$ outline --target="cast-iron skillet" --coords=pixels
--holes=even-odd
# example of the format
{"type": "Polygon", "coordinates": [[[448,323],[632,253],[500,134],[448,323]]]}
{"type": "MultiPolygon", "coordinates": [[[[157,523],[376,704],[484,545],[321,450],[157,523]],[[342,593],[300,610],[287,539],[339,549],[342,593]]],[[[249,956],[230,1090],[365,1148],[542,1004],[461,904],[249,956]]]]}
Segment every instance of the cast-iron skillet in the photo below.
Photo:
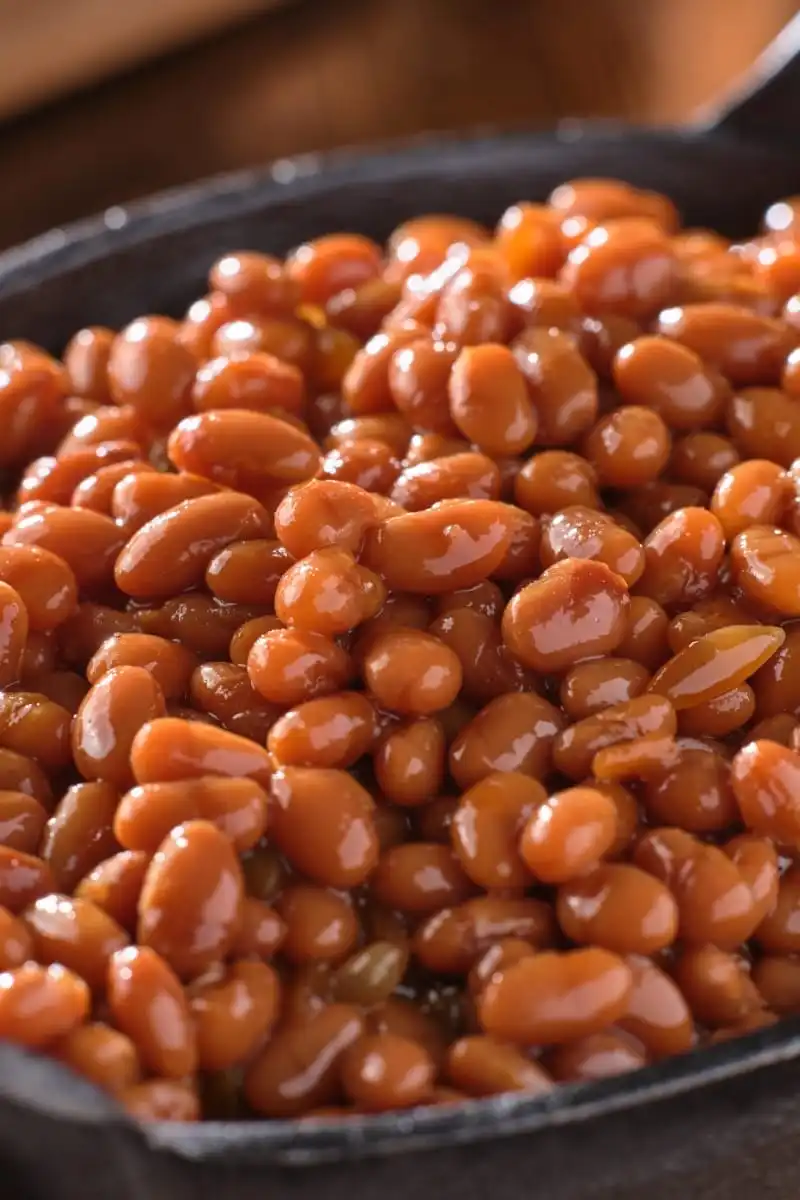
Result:
{"type": "MultiPolygon", "coordinates": [[[[240,1123],[134,1128],[95,1090],[48,1061],[0,1045],[0,1195],[28,1200],[402,1200],[445,1200],[585,1200],[754,1200],[772,1196],[792,1200],[800,1191],[800,1021],[788,1021],[770,1030],[599,1084],[563,1088],[544,1098],[506,1095],[457,1107],[322,1124],[240,1123]]],[[[352,229],[383,238],[398,222],[419,212],[448,210],[492,222],[507,204],[521,198],[543,198],[556,183],[580,175],[612,175],[671,194],[690,224],[707,224],[733,235],[751,232],[771,200],[800,191],[800,167],[796,131],[800,126],[800,17],[785,30],[736,99],[690,129],[639,131],[611,125],[567,125],[553,133],[515,133],[458,140],[431,139],[365,156],[310,157],[199,184],[46,235],[0,257],[0,337],[27,337],[58,351],[75,328],[96,322],[117,325],[144,311],[180,311],[201,289],[207,267],[223,250],[244,246],[279,251],[331,229],[352,229]]]]}

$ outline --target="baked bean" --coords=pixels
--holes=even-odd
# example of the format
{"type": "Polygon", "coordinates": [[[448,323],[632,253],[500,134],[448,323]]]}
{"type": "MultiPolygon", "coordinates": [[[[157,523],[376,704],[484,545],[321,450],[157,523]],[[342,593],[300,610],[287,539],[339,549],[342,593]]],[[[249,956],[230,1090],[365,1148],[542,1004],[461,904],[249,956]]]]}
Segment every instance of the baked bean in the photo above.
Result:
{"type": "Polygon", "coordinates": [[[136,628],[144,632],[177,640],[186,648],[202,658],[219,659],[225,656],[234,633],[246,622],[263,613],[263,607],[223,603],[203,593],[193,592],[168,600],[159,608],[152,609],[136,608],[136,628]]]}
{"type": "Polygon", "coordinates": [[[267,700],[276,704],[291,706],[340,689],[347,684],[353,673],[353,667],[349,656],[339,645],[320,633],[305,629],[277,629],[259,636],[253,644],[247,657],[247,670],[254,687],[267,700]]]}
{"type": "Polygon", "coordinates": [[[247,662],[250,651],[258,638],[264,634],[284,627],[276,616],[264,616],[245,621],[234,633],[230,641],[228,651],[232,664],[239,666],[247,666],[247,662]]]}
{"type": "Polygon", "coordinates": [[[545,1057],[546,1066],[554,1079],[560,1082],[580,1082],[607,1079],[641,1067],[647,1064],[647,1057],[640,1043],[634,1038],[617,1029],[609,1029],[554,1048],[545,1057]]]}
{"type": "Polygon", "coordinates": [[[440,501],[450,499],[482,499],[495,500],[499,498],[501,489],[501,478],[498,466],[483,454],[469,452],[432,460],[404,469],[395,482],[390,497],[407,511],[421,511],[440,501]]]}
{"type": "Polygon", "coordinates": [[[389,362],[387,380],[392,400],[414,429],[448,435],[457,433],[449,412],[448,383],[457,352],[451,344],[420,338],[396,349],[389,362]]]}
{"type": "Polygon", "coordinates": [[[372,1112],[411,1107],[423,1102],[429,1094],[435,1078],[434,1064],[421,1044],[390,1034],[374,1034],[365,1036],[352,1044],[345,1050],[341,1062],[342,1084],[345,1095],[363,1111],[372,1112]]]}
{"type": "Polygon", "coordinates": [[[70,736],[71,714],[45,696],[34,692],[0,692],[0,745],[24,755],[35,758],[45,770],[53,773],[67,766],[70,760],[70,736]]]}
{"type": "Polygon", "coordinates": [[[624,742],[635,741],[647,735],[670,737],[676,733],[677,724],[673,704],[659,695],[645,695],[624,703],[604,709],[562,730],[556,737],[553,747],[553,761],[558,770],[569,777],[578,780],[589,774],[595,755],[602,749],[624,742]]]}
{"type": "Polygon", "coordinates": [[[619,1021],[619,1027],[634,1037],[654,1060],[689,1051],[695,1043],[695,1032],[690,1009],[685,998],[674,980],[653,961],[641,956],[631,955],[625,960],[632,978],[632,985],[624,1016],[619,1021]]]}
{"type": "Polygon", "coordinates": [[[688,507],[679,509],[666,517],[653,529],[644,542],[645,558],[645,570],[637,585],[640,592],[655,600],[666,608],[678,605],[688,606],[710,594],[717,582],[725,547],[725,533],[717,517],[699,508],[688,507]]]}
{"type": "Polygon", "coordinates": [[[262,1052],[250,1065],[245,1076],[245,1094],[254,1111],[266,1116],[288,1118],[333,1101],[338,1094],[342,1055],[364,1035],[364,1021],[357,1009],[348,1005],[334,1004],[322,1009],[317,1015],[302,1025],[287,1027],[276,1033],[262,1052]]]}
{"type": "Polygon", "coordinates": [[[222,982],[196,986],[189,1005],[196,1035],[199,1067],[205,1071],[223,1071],[247,1061],[266,1039],[278,1015],[280,992],[278,977],[270,966],[259,962],[238,961],[233,963],[222,982]]]}
{"type": "Polygon", "coordinates": [[[534,515],[553,514],[572,505],[578,505],[595,510],[599,508],[599,500],[596,475],[593,467],[587,460],[569,451],[551,450],[535,455],[524,463],[516,477],[514,485],[515,502],[534,515]]]}
{"type": "Polygon", "coordinates": [[[327,886],[347,888],[362,883],[377,865],[379,850],[374,814],[374,803],[368,792],[351,776],[341,770],[317,768],[285,767],[275,773],[272,780],[272,792],[275,802],[271,831],[271,838],[293,866],[315,881],[327,886]]]}
{"type": "Polygon", "coordinates": [[[187,411],[191,386],[198,363],[190,350],[177,340],[177,324],[160,317],[142,317],[129,324],[111,343],[107,363],[107,377],[110,396],[117,405],[130,405],[147,424],[159,429],[167,429],[187,411]]]}
{"type": "Polygon", "coordinates": [[[450,745],[449,756],[449,772],[461,789],[468,789],[494,772],[519,772],[537,779],[546,777],[550,765],[554,739],[563,726],[563,718],[558,709],[533,692],[502,695],[493,700],[462,728],[450,745]]]}
{"type": "Polygon", "coordinates": [[[570,253],[560,278],[574,293],[583,311],[593,314],[613,313],[638,319],[654,315],[674,298],[677,280],[677,263],[668,239],[651,219],[632,218],[596,225],[570,253]]]}
{"type": "Polygon", "coordinates": [[[566,669],[582,659],[610,653],[617,647],[624,633],[629,599],[624,581],[602,562],[568,559],[549,567],[537,581],[524,587],[509,601],[502,620],[503,639],[513,654],[534,670],[550,672],[566,669]]]}
{"type": "Polygon", "coordinates": [[[29,928],[22,920],[15,916],[6,908],[0,907],[0,971],[5,972],[19,967],[33,958],[34,948],[32,933],[29,928]]]}
{"type": "Polygon", "coordinates": [[[498,568],[510,546],[514,529],[513,513],[507,506],[487,500],[455,500],[437,503],[429,511],[393,517],[368,533],[364,553],[364,563],[380,574],[389,589],[428,595],[470,586],[485,579],[498,568]]]}
{"type": "Polygon", "coordinates": [[[552,1083],[546,1072],[517,1048],[499,1039],[484,1035],[475,1035],[459,1039],[450,1046],[446,1064],[447,1076],[457,1087],[470,1096],[479,1097],[514,1091],[522,1091],[537,1094],[550,1090],[552,1083]]]}
{"type": "Polygon", "coordinates": [[[192,1025],[187,1001],[179,980],[162,957],[146,946],[130,946],[114,952],[108,965],[107,1000],[114,1022],[133,1042],[145,1066],[154,1073],[169,1078],[180,1079],[194,1071],[197,1064],[196,1035],[192,1025]]]}
{"type": "Polygon", "coordinates": [[[28,962],[12,970],[0,973],[0,1037],[31,1049],[43,1049],[54,1043],[82,1023],[88,1014],[90,1005],[89,989],[83,979],[59,963],[46,966],[33,962],[28,962]]]}
{"type": "Polygon", "coordinates": [[[264,741],[278,714],[276,708],[263,699],[255,690],[244,667],[225,662],[203,664],[195,669],[190,682],[189,697],[195,711],[209,715],[219,722],[225,729],[258,742],[264,741]]]}
{"type": "Polygon", "coordinates": [[[751,687],[745,682],[701,704],[681,710],[679,721],[679,729],[682,734],[690,736],[724,738],[749,722],[755,712],[755,697],[751,687]]]}
{"type": "Polygon", "coordinates": [[[68,393],[68,378],[62,366],[44,352],[26,343],[5,343],[0,348],[2,377],[0,377],[0,418],[4,432],[3,446],[0,452],[0,467],[21,466],[40,451],[42,431],[56,427],[63,402],[68,393]]]}
{"type": "Polygon", "coordinates": [[[229,356],[220,356],[204,363],[197,372],[192,388],[192,403],[197,412],[225,409],[245,410],[276,415],[287,413],[301,416],[304,408],[305,388],[302,374],[297,367],[270,354],[260,352],[240,353],[229,356]]]}
{"type": "MultiPolygon", "coordinates": [[[[232,949],[233,955],[238,958],[254,958],[269,959],[279,950],[286,935],[286,927],[284,921],[274,909],[261,900],[251,896],[244,896],[241,919],[232,949]]],[[[245,883],[249,882],[245,872],[245,883]]]]}
{"type": "Polygon", "coordinates": [[[151,783],[132,788],[119,802],[113,815],[114,834],[121,846],[128,850],[138,850],[153,854],[175,826],[197,819],[211,822],[229,839],[240,853],[253,848],[261,838],[267,825],[268,801],[263,789],[253,780],[209,776],[170,782],[151,783]]]}
{"type": "Polygon", "coordinates": [[[709,500],[708,494],[699,488],[685,484],[655,481],[629,491],[621,497],[621,506],[617,514],[635,523],[636,529],[645,533],[652,532],[658,524],[679,510],[690,508],[706,508],[709,500]]]}
{"type": "Polygon", "coordinates": [[[418,630],[396,629],[388,631],[375,639],[365,655],[363,663],[364,679],[379,705],[397,712],[415,715],[427,715],[445,708],[455,700],[460,689],[462,678],[461,664],[456,654],[440,640],[418,630]]]}
{"type": "Polygon", "coordinates": [[[107,376],[107,368],[111,346],[114,339],[114,331],[100,325],[79,330],[71,339],[64,351],[63,360],[68,377],[70,390],[74,395],[87,398],[101,403],[107,403],[109,399],[107,376]]]}
{"type": "Polygon", "coordinates": [[[625,403],[645,406],[659,414],[671,429],[690,430],[705,425],[715,425],[722,414],[727,396],[724,390],[719,389],[712,373],[707,370],[700,355],[687,346],[663,336],[638,337],[620,349],[613,362],[612,371],[614,382],[625,403]]]}
{"type": "Polygon", "coordinates": [[[780,524],[783,513],[794,492],[790,476],[775,463],[763,460],[753,459],[732,467],[718,482],[711,499],[711,509],[720,521],[727,539],[731,540],[744,530],[751,526],[780,524]]]}
{"type": "Polygon", "coordinates": [[[732,626],[745,625],[752,622],[752,613],[741,601],[733,599],[721,593],[711,595],[708,599],[699,601],[694,608],[676,615],[669,624],[667,635],[670,650],[676,655],[691,643],[711,632],[732,626]]]}
{"type": "Polygon", "coordinates": [[[598,414],[597,378],[577,348],[574,337],[557,329],[532,327],[527,329],[514,341],[512,348],[517,364],[526,381],[537,418],[536,443],[542,446],[567,446],[572,444],[592,427],[598,414]]]}
{"type": "Polygon", "coordinates": [[[241,869],[228,837],[206,820],[193,820],[174,827],[164,840],[148,868],[139,898],[137,941],[159,953],[182,979],[196,977],[207,967],[223,959],[231,946],[239,923],[244,886],[241,869]]]}
{"type": "Polygon", "coordinates": [[[754,741],[762,739],[771,740],[788,747],[793,745],[795,731],[798,723],[795,717],[788,713],[779,713],[772,716],[768,716],[755,723],[749,731],[751,737],[754,741]]]}
{"type": "Polygon", "coordinates": [[[780,876],[776,902],[773,907],[761,921],[754,935],[760,946],[766,954],[792,955],[800,951],[800,869],[793,863],[780,876]]]}
{"type": "Polygon", "coordinates": [[[340,961],[352,951],[358,940],[358,922],[351,903],[339,893],[307,884],[294,884],[284,889],[279,901],[278,910],[285,924],[285,933],[281,948],[284,956],[293,962],[300,963],[308,961],[340,961]]]}
{"type": "Polygon", "coordinates": [[[87,508],[105,515],[111,515],[114,492],[118,483],[132,475],[143,474],[156,474],[156,468],[149,463],[130,458],[99,467],[93,474],[88,475],[79,482],[72,492],[69,502],[72,507],[87,508]]]}
{"type": "Polygon", "coordinates": [[[619,658],[608,658],[579,664],[569,670],[561,682],[559,696],[561,704],[570,718],[577,721],[596,714],[607,708],[625,703],[641,695],[650,679],[650,673],[647,668],[631,659],[619,658]]]}
{"type": "Polygon", "coordinates": [[[96,992],[102,991],[105,985],[107,967],[111,956],[128,944],[127,934],[108,914],[88,900],[52,893],[39,898],[21,913],[21,919],[30,931],[34,942],[35,958],[44,963],[58,963],[75,972],[96,992]]]}
{"type": "Polygon", "coordinates": [[[800,770],[800,758],[795,751],[771,741],[761,740],[746,744],[735,756],[732,763],[731,780],[742,818],[747,826],[757,834],[773,838],[778,845],[796,847],[800,838],[800,826],[796,800],[797,775],[800,770]]]}
{"type": "Polygon", "coordinates": [[[324,443],[325,449],[333,449],[347,444],[366,440],[380,442],[389,446],[398,458],[402,458],[406,451],[412,434],[412,428],[401,414],[392,412],[342,419],[332,426],[324,443]]]}
{"type": "Polygon", "coordinates": [[[676,761],[678,754],[678,746],[675,738],[664,734],[646,734],[635,740],[618,742],[596,752],[591,764],[591,770],[595,777],[602,782],[637,781],[646,780],[654,774],[661,773],[676,761]]]}
{"type": "Polygon", "coordinates": [[[140,472],[126,475],[115,485],[111,499],[111,517],[128,538],[154,518],[185,501],[219,493],[222,489],[211,481],[188,473],[174,474],[140,472]]]}
{"type": "Polygon", "coordinates": [[[535,878],[546,883],[565,882],[593,868],[610,848],[616,837],[616,807],[606,795],[589,787],[579,787],[556,793],[543,802],[530,814],[521,832],[519,850],[523,862],[535,878]]]}
{"type": "Polygon", "coordinates": [[[418,842],[392,847],[382,854],[370,882],[371,891],[380,903],[404,913],[423,915],[457,904],[469,897],[475,890],[471,880],[460,865],[459,859],[450,847],[434,843],[427,844],[418,842]]]}
{"type": "Polygon", "coordinates": [[[536,412],[530,401],[524,377],[510,349],[500,345],[484,344],[465,347],[454,363],[448,384],[451,418],[461,433],[484,452],[494,456],[519,454],[531,445],[536,435],[538,425],[536,412]]]}
{"type": "Polygon", "coordinates": [[[477,960],[469,973],[468,984],[472,996],[479,995],[491,979],[494,974],[535,953],[535,948],[531,943],[517,938],[507,938],[489,947],[477,960]]]}
{"type": "Polygon", "coordinates": [[[712,748],[701,744],[680,746],[676,760],[647,780],[644,795],[644,803],[648,815],[654,822],[677,826],[686,831],[699,834],[720,832],[733,826],[737,819],[737,808],[730,777],[730,766],[724,758],[712,748]]]}
{"type": "Polygon", "coordinates": [[[250,778],[267,785],[271,775],[268,752],[248,739],[211,725],[165,716],[143,725],[134,738],[131,750],[131,766],[136,783],[145,784],[194,779],[207,775],[250,778]]]}
{"type": "Polygon", "coordinates": [[[351,692],[311,700],[284,714],[273,724],[267,739],[268,749],[276,762],[292,766],[348,768],[372,748],[376,734],[376,721],[374,708],[369,699],[359,693],[351,692]]]}
{"type": "Polygon", "coordinates": [[[630,597],[624,636],[617,649],[620,655],[640,663],[649,670],[653,670],[662,664],[669,654],[667,635],[669,620],[660,604],[648,596],[635,596],[630,597]]]}
{"type": "Polygon", "coordinates": [[[690,349],[705,362],[718,368],[734,386],[777,383],[786,357],[794,347],[795,340],[788,328],[779,320],[757,314],[742,306],[722,303],[705,303],[669,308],[660,313],[656,325],[657,333],[690,349]]]}
{"type": "Polygon", "coordinates": [[[161,690],[164,697],[169,700],[178,699],[186,694],[192,673],[198,664],[192,653],[179,644],[157,636],[141,633],[113,635],[103,642],[86,667],[86,676],[90,684],[98,684],[107,673],[116,668],[130,666],[145,669],[161,690]]]}
{"type": "Polygon", "coordinates": [[[375,748],[373,763],[376,779],[383,793],[391,803],[405,807],[415,807],[428,804],[440,789],[445,773],[446,744],[445,733],[441,723],[436,718],[422,717],[408,721],[395,728],[389,729],[375,748]]]}
{"type": "MultiPolygon", "coordinates": [[[[54,629],[75,613],[77,606],[77,586],[75,575],[66,562],[48,550],[32,545],[2,545],[0,549],[0,578],[4,585],[1,593],[4,606],[12,602],[15,592],[24,608],[30,630],[42,632],[54,629]]],[[[19,618],[14,619],[13,611],[9,610],[7,621],[12,626],[7,637],[13,632],[19,637],[19,618]]],[[[9,658],[14,661],[13,636],[2,652],[3,664],[9,658]]]]}
{"type": "Polygon", "coordinates": [[[288,568],[278,582],[275,598],[275,613],[285,624],[332,637],[343,633],[375,615],[382,606],[386,591],[381,579],[367,568],[359,565],[350,553],[336,548],[325,548],[313,552],[288,568]]]}
{"type": "Polygon", "coordinates": [[[230,309],[224,322],[218,326],[211,338],[207,357],[233,357],[254,352],[265,352],[296,367],[304,372],[310,367],[314,346],[314,327],[307,321],[296,316],[282,317],[254,314],[230,320],[230,309]]]}
{"type": "Polygon", "coordinates": [[[677,902],[680,915],[679,934],[684,942],[695,945],[712,944],[723,950],[733,950],[751,935],[758,921],[758,914],[751,891],[733,862],[717,847],[690,840],[688,851],[679,861],[681,869],[673,871],[664,859],[648,861],[642,856],[642,842],[634,855],[638,865],[654,874],[669,886],[677,902]]]}
{"type": "Polygon", "coordinates": [[[135,930],[137,918],[137,905],[150,859],[149,855],[142,852],[123,851],[106,858],[88,873],[78,884],[75,891],[76,897],[90,901],[109,915],[122,927],[131,933],[135,930]]]}
{"type": "Polygon", "coordinates": [[[104,780],[122,790],[134,783],[130,762],[131,749],[136,733],[148,722],[167,715],[164,697],[157,682],[145,668],[133,666],[120,666],[107,671],[91,689],[81,705],[72,727],[72,749],[74,761],[84,778],[104,780]]]}
{"type": "Polygon", "coordinates": [[[733,578],[742,590],[746,599],[786,616],[800,616],[800,539],[780,529],[759,525],[753,525],[736,536],[731,544],[730,561],[733,578]]]}
{"type": "Polygon", "coordinates": [[[476,222],[454,215],[435,215],[418,216],[401,224],[391,235],[386,248],[397,278],[404,278],[413,272],[423,274],[437,267],[450,253],[463,248],[480,245],[488,240],[490,232],[476,222]]]}
{"type": "Polygon", "coordinates": [[[527,941],[536,948],[552,944],[554,933],[554,919],[549,905],[533,898],[507,899],[497,896],[488,895],[468,900],[454,908],[445,908],[421,924],[415,932],[412,943],[414,955],[423,967],[437,974],[466,974],[491,946],[509,938],[527,941]]]}
{"type": "Polygon", "coordinates": [[[34,501],[64,505],[69,504],[76,488],[86,479],[105,466],[138,459],[140,450],[134,441],[112,441],[77,449],[60,457],[44,456],[31,463],[21,478],[17,492],[18,504],[34,501]]]}
{"type": "Polygon", "coordinates": [[[390,447],[384,443],[372,440],[365,440],[356,442],[347,442],[324,455],[318,475],[320,479],[347,482],[371,493],[387,494],[401,470],[399,461],[395,457],[390,447]]]}
{"type": "Polygon", "coordinates": [[[749,458],[770,460],[781,467],[788,468],[800,452],[800,419],[797,414],[795,397],[775,388],[751,387],[736,393],[729,404],[727,412],[727,430],[740,453],[749,458]]]}
{"type": "Polygon", "coordinates": [[[33,512],[18,519],[3,539],[5,547],[23,546],[40,548],[63,560],[71,571],[79,587],[90,591],[99,589],[110,584],[113,578],[115,560],[123,545],[124,540],[118,528],[108,517],[90,510],[50,506],[44,511],[33,512]]]}
{"type": "Polygon", "coordinates": [[[668,198],[657,193],[635,188],[626,183],[612,179],[598,178],[579,178],[559,185],[549,194],[548,203],[563,217],[582,216],[595,222],[610,218],[635,217],[647,217],[668,232],[672,232],[678,227],[678,215],[674,206],[668,198]]]}
{"type": "Polygon", "coordinates": [[[678,908],[670,892],[663,883],[634,866],[622,863],[607,863],[598,866],[583,878],[575,878],[559,888],[557,903],[558,920],[562,930],[570,940],[579,944],[599,946],[623,954],[651,955],[668,947],[675,941],[678,929],[678,908]]]}
{"type": "Polygon", "coordinates": [[[216,409],[186,418],[175,427],[169,437],[168,450],[170,460],[179,471],[192,472],[220,484],[256,494],[266,485],[284,485],[300,482],[313,476],[318,468],[320,460],[319,450],[307,435],[289,423],[269,414],[242,409],[216,409]]]}
{"type": "Polygon", "coordinates": [[[772,1010],[779,1014],[794,1015],[800,1007],[800,960],[789,956],[767,955],[754,964],[752,972],[752,981],[765,1004],[772,1010]]]}
{"type": "Polygon", "coordinates": [[[116,1094],[139,1083],[141,1078],[141,1065],[136,1047],[132,1040],[124,1034],[97,1020],[74,1028],[53,1047],[52,1052],[57,1059],[104,1090],[116,1094]]]}
{"type": "Polygon", "coordinates": [[[347,959],[334,974],[331,984],[332,995],[335,1000],[371,1008],[387,1000],[402,981],[409,959],[408,948],[402,943],[386,941],[376,941],[370,943],[347,959]]]}
{"type": "Polygon", "coordinates": [[[114,575],[117,586],[128,595],[146,597],[174,595],[200,583],[211,559],[229,543],[260,536],[269,525],[266,513],[255,501],[237,493],[224,493],[185,501],[154,518],[135,532],[117,559],[114,575]]]}
{"type": "Polygon", "coordinates": [[[205,581],[208,588],[220,601],[241,604],[272,605],[282,576],[293,561],[278,541],[264,539],[237,541],[228,545],[213,557],[206,568],[205,581]]]}
{"type": "Polygon", "coordinates": [[[583,440],[583,453],[594,469],[602,487],[628,488],[637,487],[655,480],[661,473],[669,460],[671,445],[669,432],[662,418],[652,409],[636,406],[618,408],[600,419],[583,440]]]}
{"type": "Polygon", "coordinates": [[[47,810],[35,798],[19,791],[0,791],[0,844],[14,850],[19,850],[29,853],[36,853],[47,818],[47,810]]]}
{"type": "Polygon", "coordinates": [[[723,951],[712,945],[686,948],[680,955],[673,968],[673,975],[692,1011],[695,1020],[712,1029],[733,1025],[761,1006],[757,989],[746,968],[744,960],[732,953],[723,951]]]}
{"type": "Polygon", "coordinates": [[[58,888],[64,891],[72,891],[84,875],[114,854],[119,847],[113,832],[113,822],[119,799],[117,791],[110,782],[98,781],[73,785],[64,794],[42,832],[39,853],[49,865],[58,888]]]}
{"type": "Polygon", "coordinates": [[[376,521],[376,508],[371,494],[352,484],[335,480],[316,480],[291,490],[281,502],[275,513],[276,534],[286,549],[295,559],[300,559],[317,550],[333,548],[356,554],[360,548],[366,529],[376,521]]]}
{"type": "Polygon", "coordinates": [[[246,316],[252,313],[274,313],[280,315],[292,311],[299,302],[300,296],[298,287],[279,260],[265,254],[250,252],[236,252],[227,254],[215,262],[209,274],[209,288],[225,298],[227,309],[230,314],[246,316]]]}
{"type": "Polygon", "coordinates": [[[533,814],[545,803],[546,794],[541,784],[528,776],[514,772],[504,773],[498,772],[486,776],[463,794],[453,818],[451,832],[453,848],[465,872],[473,882],[487,890],[528,886],[530,877],[518,849],[520,833],[533,814]]]}
{"type": "Polygon", "coordinates": [[[568,506],[557,513],[543,528],[540,549],[541,564],[546,568],[565,558],[590,558],[604,563],[630,587],[636,583],[645,568],[645,554],[638,540],[629,532],[603,513],[580,506],[568,506]]]}
{"type": "Polygon", "coordinates": [[[194,1122],[200,1118],[200,1103],[195,1089],[188,1084],[177,1080],[154,1078],[124,1089],[116,1096],[119,1102],[130,1116],[141,1122],[194,1122]]]}
{"type": "Polygon", "coordinates": [[[487,1033],[502,1039],[523,1044],[556,1044],[598,1032],[624,1015],[632,989],[632,973],[621,958],[597,947],[560,953],[550,952],[523,959],[492,979],[478,1000],[479,1019],[487,1033]]]}
{"type": "Polygon", "coordinates": [[[95,446],[111,441],[131,441],[137,444],[142,452],[146,452],[149,447],[152,435],[147,425],[133,407],[126,405],[119,406],[110,404],[94,408],[80,416],[56,449],[56,456],[68,455],[88,446],[95,446]]]}
{"type": "Polygon", "coordinates": [[[731,440],[714,432],[698,431],[689,433],[674,443],[669,466],[670,473],[680,482],[696,486],[705,491],[713,492],[725,475],[739,465],[739,455],[731,440]]]}
{"type": "Polygon", "coordinates": [[[681,650],[653,675],[647,691],[667,697],[675,709],[689,709],[719,697],[742,683],[774,654],[784,640],[783,630],[776,626],[732,625],[704,635],[681,650]]]}

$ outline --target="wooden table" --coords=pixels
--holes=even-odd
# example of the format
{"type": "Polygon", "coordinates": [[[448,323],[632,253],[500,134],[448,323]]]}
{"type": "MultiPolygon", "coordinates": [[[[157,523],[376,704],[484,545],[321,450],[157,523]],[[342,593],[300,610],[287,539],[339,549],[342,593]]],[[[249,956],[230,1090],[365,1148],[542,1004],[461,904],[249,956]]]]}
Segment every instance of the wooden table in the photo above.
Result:
{"type": "Polygon", "coordinates": [[[0,127],[0,245],[11,244],[56,224],[148,192],[215,172],[311,149],[372,141],[426,130],[524,122],[544,125],[571,115],[618,116],[637,121],[678,121],[722,89],[800,6],[798,0],[486,0],[297,0],[209,41],[0,127]]]}

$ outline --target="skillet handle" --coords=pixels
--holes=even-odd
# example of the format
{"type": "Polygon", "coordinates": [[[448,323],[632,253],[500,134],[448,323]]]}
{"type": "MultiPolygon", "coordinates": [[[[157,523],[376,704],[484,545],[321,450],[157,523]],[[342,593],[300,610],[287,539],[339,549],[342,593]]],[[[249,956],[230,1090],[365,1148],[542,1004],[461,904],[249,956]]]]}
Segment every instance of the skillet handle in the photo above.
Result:
{"type": "Polygon", "coordinates": [[[793,144],[800,131],[800,14],[797,14],[781,31],[758,58],[749,72],[722,101],[717,101],[702,113],[691,125],[700,132],[718,131],[753,140],[793,144]]]}

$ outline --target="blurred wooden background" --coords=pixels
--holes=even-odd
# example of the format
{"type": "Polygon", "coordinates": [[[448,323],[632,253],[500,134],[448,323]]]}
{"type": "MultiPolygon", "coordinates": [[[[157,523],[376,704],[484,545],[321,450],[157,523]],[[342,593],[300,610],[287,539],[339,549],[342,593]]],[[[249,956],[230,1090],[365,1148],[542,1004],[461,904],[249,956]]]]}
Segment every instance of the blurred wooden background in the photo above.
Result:
{"type": "MultiPolygon", "coordinates": [[[[276,8],[267,0],[230,0],[230,11],[258,9],[257,16],[190,47],[75,94],[62,95],[44,107],[0,124],[0,245],[8,245],[51,226],[151,191],[220,171],[312,149],[365,142],[427,130],[514,123],[547,124],[568,116],[620,117],[638,122],[685,121],[694,109],[720,94],[800,7],[800,0],[287,0],[276,8]]],[[[50,65],[50,89],[76,85],[73,71],[52,72],[55,26],[45,17],[28,25],[41,42],[25,52],[18,39],[0,38],[0,77],[14,83],[20,100],[37,95],[34,76],[50,65]]],[[[78,24],[78,44],[92,33],[108,33],[102,23],[124,20],[123,10],[140,0],[57,0],[62,8],[90,6],[93,23],[78,24]]],[[[20,14],[19,0],[0,0],[0,8],[20,14]]],[[[104,65],[101,57],[91,68],[95,75],[104,65]]]]}

